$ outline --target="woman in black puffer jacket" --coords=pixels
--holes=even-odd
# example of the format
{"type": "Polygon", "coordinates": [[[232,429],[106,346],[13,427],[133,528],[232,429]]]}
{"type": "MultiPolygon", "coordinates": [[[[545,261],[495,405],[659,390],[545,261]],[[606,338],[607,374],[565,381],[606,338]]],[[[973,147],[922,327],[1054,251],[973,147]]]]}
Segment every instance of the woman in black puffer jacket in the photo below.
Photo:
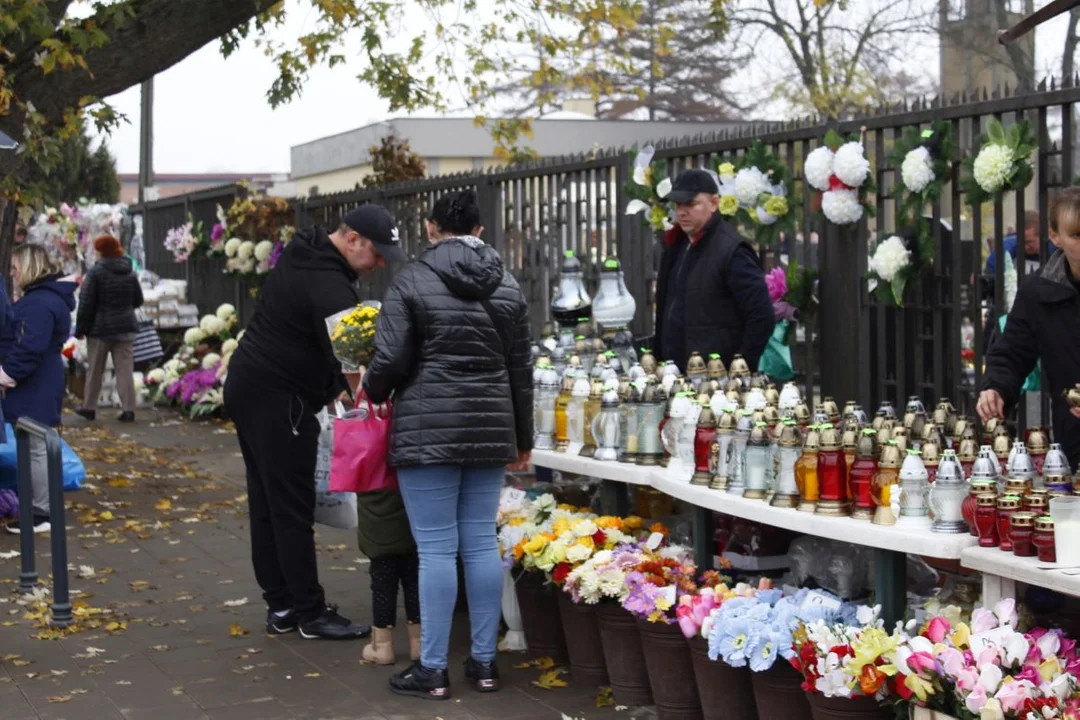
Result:
{"type": "Polygon", "coordinates": [[[76,317],[76,338],[87,337],[88,365],[84,395],[83,408],[76,410],[77,414],[89,420],[94,420],[104,372],[108,357],[112,357],[118,392],[122,406],[121,422],[133,422],[136,403],[133,371],[133,345],[137,332],[135,310],[143,304],[143,294],[131,260],[125,256],[120,242],[112,236],[102,236],[95,240],[94,245],[100,258],[83,280],[76,317]]]}
{"type": "Polygon", "coordinates": [[[465,675],[482,693],[499,689],[495,660],[503,571],[497,546],[496,515],[507,464],[528,464],[533,432],[531,339],[528,307],[516,280],[504,270],[498,253],[479,239],[482,230],[475,193],[470,191],[447,194],[436,202],[427,226],[431,246],[397,274],[385,297],[377,325],[375,355],[362,383],[369,400],[380,404],[394,394],[390,464],[395,467],[420,558],[421,660],[390,680],[393,692],[441,700],[451,697],[446,669],[451,620],[457,595],[456,559],[459,553],[463,561],[472,635],[471,657],[466,662],[465,675]]]}

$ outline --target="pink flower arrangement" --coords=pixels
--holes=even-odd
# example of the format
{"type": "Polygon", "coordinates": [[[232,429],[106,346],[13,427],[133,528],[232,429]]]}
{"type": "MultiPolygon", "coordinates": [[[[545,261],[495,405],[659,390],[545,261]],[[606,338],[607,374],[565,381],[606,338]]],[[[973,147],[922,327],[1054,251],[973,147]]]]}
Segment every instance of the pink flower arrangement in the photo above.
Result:
{"type": "Polygon", "coordinates": [[[766,282],[773,305],[775,317],[778,322],[782,320],[794,321],[796,309],[785,300],[788,290],[786,272],[784,268],[778,267],[770,271],[765,277],[766,282]]]}

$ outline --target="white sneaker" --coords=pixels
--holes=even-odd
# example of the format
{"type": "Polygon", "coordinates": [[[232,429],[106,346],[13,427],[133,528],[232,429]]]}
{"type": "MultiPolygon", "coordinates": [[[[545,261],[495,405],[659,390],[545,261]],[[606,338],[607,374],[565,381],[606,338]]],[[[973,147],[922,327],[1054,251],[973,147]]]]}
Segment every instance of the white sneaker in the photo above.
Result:
{"type": "MultiPolygon", "coordinates": [[[[42,518],[35,516],[34,519],[33,531],[35,534],[51,532],[51,521],[47,518],[42,518]]],[[[21,531],[18,521],[7,524],[6,528],[8,533],[15,535],[19,535],[21,531]]]]}

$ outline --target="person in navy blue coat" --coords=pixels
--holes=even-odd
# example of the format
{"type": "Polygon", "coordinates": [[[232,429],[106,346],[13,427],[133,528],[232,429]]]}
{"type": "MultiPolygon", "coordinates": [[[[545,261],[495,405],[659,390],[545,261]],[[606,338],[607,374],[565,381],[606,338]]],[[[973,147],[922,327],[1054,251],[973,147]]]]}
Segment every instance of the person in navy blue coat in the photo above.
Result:
{"type": "MultiPolygon", "coordinates": [[[[0,388],[4,389],[2,404],[4,419],[11,424],[23,416],[51,427],[59,427],[66,381],[62,347],[71,335],[71,314],[75,307],[76,283],[64,280],[43,247],[29,244],[17,247],[12,254],[11,268],[13,281],[22,294],[11,310],[10,320],[0,331],[0,388]]],[[[34,492],[34,532],[44,532],[50,530],[47,470],[44,444],[31,442],[31,458],[34,492]]],[[[19,533],[18,525],[8,524],[8,532],[19,533]]]]}

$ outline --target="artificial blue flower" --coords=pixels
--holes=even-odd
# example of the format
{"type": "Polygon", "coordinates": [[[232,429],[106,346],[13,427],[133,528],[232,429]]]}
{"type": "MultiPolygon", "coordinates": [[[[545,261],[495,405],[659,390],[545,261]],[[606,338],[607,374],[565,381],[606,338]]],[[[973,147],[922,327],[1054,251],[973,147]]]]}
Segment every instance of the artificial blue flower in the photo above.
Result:
{"type": "Polygon", "coordinates": [[[767,629],[763,632],[758,633],[747,647],[747,653],[750,669],[754,672],[763,672],[770,669],[775,663],[781,639],[776,636],[772,631],[767,629]]]}
{"type": "Polygon", "coordinates": [[[781,589],[773,588],[775,589],[762,590],[758,590],[756,594],[757,599],[770,605],[775,605],[781,598],[783,593],[781,589]]]}
{"type": "Polygon", "coordinates": [[[716,647],[718,656],[731,667],[739,668],[747,665],[746,649],[751,637],[753,625],[742,618],[735,618],[722,623],[718,622],[714,630],[717,640],[716,647]]]}

